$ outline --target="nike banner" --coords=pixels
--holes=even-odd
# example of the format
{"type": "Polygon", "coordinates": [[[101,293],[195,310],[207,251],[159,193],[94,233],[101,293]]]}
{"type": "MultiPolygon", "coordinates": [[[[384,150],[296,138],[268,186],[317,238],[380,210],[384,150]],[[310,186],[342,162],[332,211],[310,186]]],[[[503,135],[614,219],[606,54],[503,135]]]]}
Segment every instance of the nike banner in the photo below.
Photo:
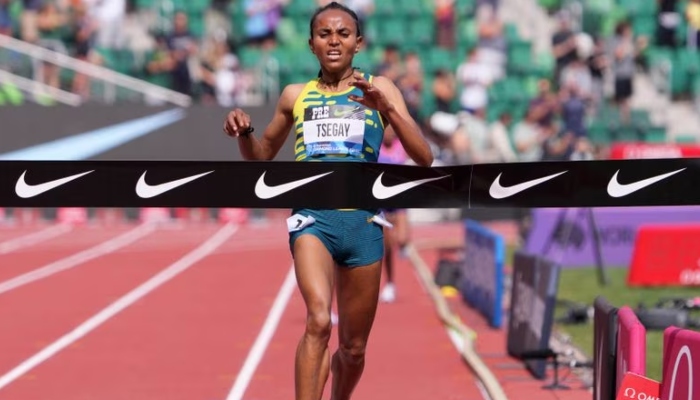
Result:
{"type": "Polygon", "coordinates": [[[128,207],[337,208],[384,208],[595,207],[677,205],[700,205],[700,163],[695,159],[674,159],[485,164],[438,167],[424,167],[371,163],[323,162],[109,161],[0,161],[0,207],[128,207]]]}

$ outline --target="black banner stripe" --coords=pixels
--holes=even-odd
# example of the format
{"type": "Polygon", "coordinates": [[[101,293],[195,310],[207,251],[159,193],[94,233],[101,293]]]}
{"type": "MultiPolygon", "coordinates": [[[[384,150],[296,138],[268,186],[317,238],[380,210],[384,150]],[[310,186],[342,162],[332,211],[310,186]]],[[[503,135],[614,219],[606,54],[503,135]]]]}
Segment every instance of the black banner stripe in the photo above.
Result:
{"type": "Polygon", "coordinates": [[[700,159],[674,159],[661,159],[518,163],[425,167],[370,163],[324,162],[108,161],[0,161],[0,207],[200,207],[281,208],[445,208],[552,207],[674,206],[700,205],[700,159]]]}

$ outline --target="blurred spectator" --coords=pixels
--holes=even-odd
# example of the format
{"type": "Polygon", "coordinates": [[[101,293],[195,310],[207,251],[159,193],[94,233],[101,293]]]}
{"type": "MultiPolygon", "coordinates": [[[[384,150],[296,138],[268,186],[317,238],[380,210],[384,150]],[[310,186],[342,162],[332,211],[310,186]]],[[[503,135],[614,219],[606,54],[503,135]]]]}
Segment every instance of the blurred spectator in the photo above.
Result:
{"type": "Polygon", "coordinates": [[[11,0],[0,0],[0,35],[12,36],[13,32],[13,22],[10,13],[10,4],[11,0]]]}
{"type": "Polygon", "coordinates": [[[125,20],[126,8],[126,0],[83,0],[88,7],[89,15],[95,20],[99,27],[97,31],[96,44],[98,47],[111,49],[124,48],[123,24],[125,20]]]}
{"type": "Polygon", "coordinates": [[[576,36],[571,27],[571,17],[566,11],[560,11],[556,18],[558,26],[552,38],[552,48],[556,63],[553,80],[555,84],[559,83],[562,70],[570,63],[577,58],[577,47],[576,36]]]}
{"type": "Polygon", "coordinates": [[[146,74],[147,72],[149,82],[165,87],[170,88],[174,85],[172,84],[173,78],[172,72],[175,66],[175,62],[169,49],[166,36],[162,34],[156,34],[154,38],[155,40],[155,47],[146,63],[146,74]]]}
{"type": "Polygon", "coordinates": [[[686,7],[685,14],[687,22],[687,45],[689,48],[697,50],[700,39],[700,0],[689,0],[686,7]]]}
{"type": "Polygon", "coordinates": [[[20,38],[25,41],[32,43],[36,43],[39,39],[38,22],[38,14],[43,2],[42,0],[22,0],[23,6],[23,11],[21,15],[21,22],[20,20],[21,31],[20,38]]]}
{"type": "Polygon", "coordinates": [[[592,144],[589,139],[584,137],[580,138],[575,142],[574,149],[569,159],[573,161],[577,161],[594,160],[595,156],[594,149],[592,144]]]}
{"type": "Polygon", "coordinates": [[[232,107],[236,105],[236,99],[238,95],[241,84],[240,79],[239,59],[231,50],[224,34],[213,37],[206,49],[202,58],[202,90],[203,94],[202,99],[204,103],[217,104],[224,107],[232,107]]]}
{"type": "Polygon", "coordinates": [[[629,100],[632,96],[634,91],[633,82],[636,66],[634,61],[645,45],[644,41],[640,41],[639,45],[635,45],[633,33],[631,26],[628,22],[624,21],[616,25],[615,34],[612,44],[613,54],[613,70],[615,94],[615,100],[620,108],[622,120],[625,122],[629,121],[630,111],[629,100]]]}
{"type": "MultiPolygon", "coordinates": [[[[73,39],[75,52],[74,56],[80,60],[90,62],[95,64],[100,63],[100,58],[93,50],[93,45],[96,32],[98,27],[93,19],[88,15],[86,5],[81,1],[75,1],[73,7],[73,12],[74,16],[72,21],[74,33],[73,39]]],[[[79,94],[85,99],[89,97],[90,92],[89,83],[89,77],[76,71],[73,81],[73,93],[79,94]]]]}
{"type": "MultiPolygon", "coordinates": [[[[357,14],[360,26],[361,32],[366,36],[367,32],[365,28],[366,23],[367,19],[374,13],[375,7],[375,0],[345,0],[344,5],[351,9],[357,14]]],[[[365,37],[365,45],[369,44],[368,38],[365,37]]]]}
{"type": "Polygon", "coordinates": [[[420,113],[423,85],[423,78],[424,74],[420,59],[415,52],[409,52],[405,54],[404,62],[405,70],[403,75],[398,78],[397,86],[404,96],[409,113],[416,121],[420,121],[420,113]]]}
{"type": "Polygon", "coordinates": [[[454,79],[451,73],[443,69],[440,69],[435,72],[432,89],[436,104],[436,111],[445,112],[450,112],[452,108],[451,105],[456,95],[456,87],[454,79]]]}
{"type": "Polygon", "coordinates": [[[435,0],[435,10],[437,46],[452,49],[455,44],[455,0],[435,0]]]}
{"type": "Polygon", "coordinates": [[[609,65],[609,60],[606,53],[603,39],[597,36],[594,40],[594,47],[592,53],[588,59],[588,67],[590,71],[592,88],[591,93],[591,101],[594,110],[598,110],[599,105],[601,104],[604,97],[604,87],[605,75],[607,72],[609,65]]]}
{"type": "Polygon", "coordinates": [[[681,17],[677,11],[677,0],[657,0],[657,13],[656,42],[657,46],[673,48],[677,47],[676,35],[676,31],[680,25],[680,19],[681,17]]]}
{"type": "MultiPolygon", "coordinates": [[[[38,42],[39,45],[49,50],[64,54],[68,53],[64,40],[68,38],[70,30],[68,14],[68,10],[59,6],[58,2],[49,0],[43,4],[39,11],[37,23],[39,37],[38,42]]],[[[35,65],[35,69],[39,74],[39,80],[44,83],[55,88],[60,88],[60,68],[56,65],[46,62],[41,62],[35,65]]]]}
{"type": "Polygon", "coordinates": [[[575,134],[565,130],[558,131],[560,132],[550,131],[545,132],[542,153],[542,161],[563,161],[569,159],[573,151],[573,146],[576,140],[575,134]]]}
{"type": "Polygon", "coordinates": [[[528,109],[524,118],[513,126],[513,140],[520,162],[532,162],[542,160],[544,136],[538,124],[536,109],[532,107],[528,109]]]}
{"type": "Polygon", "coordinates": [[[585,137],[587,133],[585,120],[586,116],[586,105],[585,98],[582,96],[580,88],[575,82],[571,82],[562,89],[561,108],[562,129],[565,134],[570,134],[577,138],[581,137],[585,137]]]}
{"type": "Polygon", "coordinates": [[[384,49],[383,59],[377,67],[375,71],[375,75],[385,77],[396,83],[403,73],[403,68],[400,54],[397,47],[393,45],[387,45],[384,49]]]}
{"type": "Polygon", "coordinates": [[[567,88],[575,86],[577,94],[583,99],[588,100],[592,97],[593,87],[591,72],[587,64],[581,58],[576,58],[562,70],[560,86],[563,88],[567,88]]]}
{"type": "Polygon", "coordinates": [[[248,43],[254,45],[260,45],[266,42],[276,40],[276,32],[281,18],[282,8],[284,4],[281,0],[243,0],[247,17],[245,25],[245,32],[248,43]]]}
{"type": "Polygon", "coordinates": [[[532,112],[532,117],[542,131],[554,131],[554,119],[559,107],[559,100],[557,95],[552,89],[550,81],[546,79],[541,79],[538,83],[538,87],[539,91],[537,96],[531,100],[528,106],[528,113],[532,112]]]}
{"type": "Polygon", "coordinates": [[[485,118],[485,109],[480,109],[474,113],[462,112],[458,113],[459,122],[460,124],[452,139],[452,145],[456,163],[461,164],[470,164],[491,162],[496,155],[491,142],[489,128],[485,118]]]}
{"type": "Polygon", "coordinates": [[[493,68],[487,63],[481,61],[482,49],[478,48],[474,48],[469,50],[465,61],[459,65],[456,74],[457,81],[462,85],[461,90],[460,103],[461,109],[471,113],[475,113],[479,110],[483,110],[488,104],[488,87],[494,82],[495,78],[493,68]]]}
{"type": "Polygon", "coordinates": [[[189,65],[190,57],[196,54],[197,48],[196,41],[189,31],[188,18],[184,12],[176,12],[174,20],[173,31],[168,34],[166,41],[173,61],[172,76],[172,87],[174,90],[187,95],[192,95],[193,81],[189,65]]]}
{"type": "Polygon", "coordinates": [[[497,120],[493,122],[490,126],[489,138],[491,143],[491,152],[492,150],[491,162],[501,163],[508,162],[516,162],[518,157],[511,144],[510,136],[508,130],[512,122],[512,117],[509,112],[505,111],[499,114],[499,116],[497,120]]]}
{"type": "Polygon", "coordinates": [[[494,80],[501,79],[505,74],[505,68],[507,61],[507,42],[504,33],[504,28],[503,24],[495,10],[490,4],[483,4],[477,9],[478,38],[477,47],[480,51],[480,61],[490,67],[494,80]]]}

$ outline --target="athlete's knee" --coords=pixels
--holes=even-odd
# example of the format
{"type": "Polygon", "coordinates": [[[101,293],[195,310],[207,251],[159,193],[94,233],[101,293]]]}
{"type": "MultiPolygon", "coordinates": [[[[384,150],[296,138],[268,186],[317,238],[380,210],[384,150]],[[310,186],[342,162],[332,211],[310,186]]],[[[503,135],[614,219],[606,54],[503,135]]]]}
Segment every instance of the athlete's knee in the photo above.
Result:
{"type": "Polygon", "coordinates": [[[365,358],[366,348],[366,341],[359,339],[352,339],[350,340],[342,340],[339,344],[339,350],[342,357],[347,363],[354,364],[359,364],[363,362],[365,358]]]}
{"type": "Polygon", "coordinates": [[[307,314],[306,327],[306,335],[319,340],[328,340],[330,337],[332,329],[332,323],[330,313],[326,311],[320,311],[307,314]]]}

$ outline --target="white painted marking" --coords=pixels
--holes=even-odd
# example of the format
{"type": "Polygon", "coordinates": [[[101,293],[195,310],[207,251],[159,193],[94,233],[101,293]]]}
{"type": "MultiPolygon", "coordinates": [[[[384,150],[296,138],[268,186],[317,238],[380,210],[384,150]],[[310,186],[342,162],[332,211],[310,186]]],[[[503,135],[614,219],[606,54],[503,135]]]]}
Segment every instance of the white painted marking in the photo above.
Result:
{"type": "Polygon", "coordinates": [[[67,224],[57,224],[44,229],[5,241],[0,244],[0,254],[6,254],[18,250],[22,248],[31,246],[56,237],[69,232],[72,230],[72,226],[67,224]]]}
{"type": "Polygon", "coordinates": [[[294,265],[292,265],[272,306],[264,324],[254,344],[250,350],[242,368],[226,400],[241,400],[259,363],[275,332],[281,318],[295,288],[296,284],[294,265]]]}
{"type": "Polygon", "coordinates": [[[21,376],[75,342],[105,322],[177,275],[212,253],[237,231],[238,227],[234,225],[225,225],[206,241],[186,255],[131,291],[90,318],[74,329],[0,377],[0,389],[5,387],[21,376]]]}
{"type": "Polygon", "coordinates": [[[117,237],[80,252],[47,265],[0,283],[0,294],[7,292],[30,283],[50,276],[57,273],[77,266],[91,260],[108,254],[128,245],[153,232],[155,229],[154,225],[148,224],[143,224],[117,237]]]}

